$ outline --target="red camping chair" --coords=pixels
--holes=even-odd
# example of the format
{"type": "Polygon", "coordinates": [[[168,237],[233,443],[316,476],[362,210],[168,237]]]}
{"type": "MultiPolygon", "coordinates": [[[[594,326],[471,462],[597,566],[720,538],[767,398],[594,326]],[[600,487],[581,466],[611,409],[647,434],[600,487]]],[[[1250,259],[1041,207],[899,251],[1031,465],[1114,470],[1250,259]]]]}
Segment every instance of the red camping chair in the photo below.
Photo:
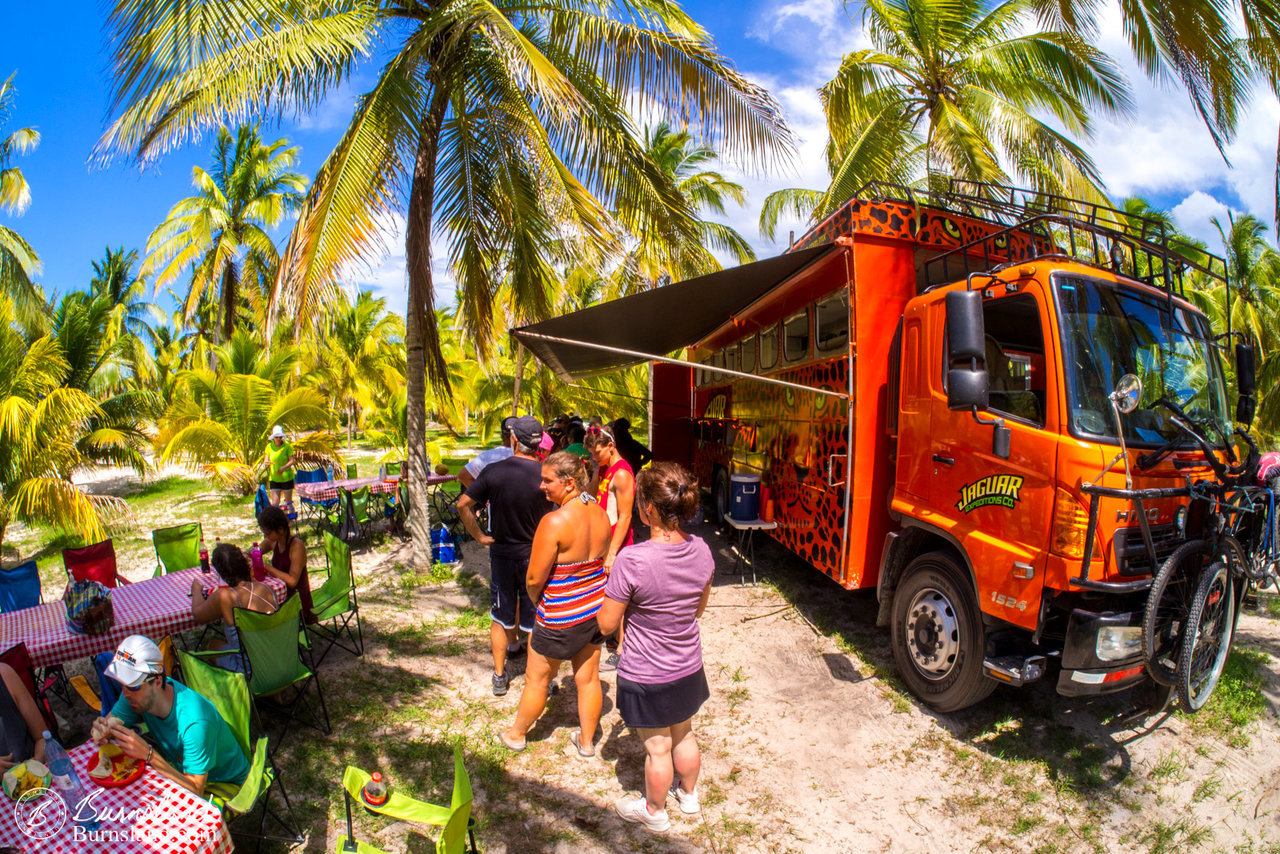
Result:
{"type": "Polygon", "coordinates": [[[116,558],[112,540],[109,539],[83,548],[62,550],[64,565],[69,577],[76,581],[96,581],[111,589],[129,581],[118,575],[116,558]]]}
{"type": "Polygon", "coordinates": [[[57,720],[48,701],[47,693],[57,680],[54,676],[48,676],[38,685],[35,670],[29,653],[25,643],[19,642],[0,653],[0,661],[12,667],[22,680],[27,690],[31,692],[36,704],[50,731],[54,736],[58,736],[57,720]]]}

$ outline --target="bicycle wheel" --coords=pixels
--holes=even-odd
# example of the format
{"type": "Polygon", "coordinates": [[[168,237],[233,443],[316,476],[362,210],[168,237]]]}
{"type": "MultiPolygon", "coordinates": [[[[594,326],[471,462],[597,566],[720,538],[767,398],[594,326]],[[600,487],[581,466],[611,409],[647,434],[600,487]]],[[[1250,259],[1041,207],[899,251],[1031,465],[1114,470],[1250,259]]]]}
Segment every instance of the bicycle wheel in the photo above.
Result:
{"type": "Polygon", "coordinates": [[[1148,673],[1153,680],[1168,687],[1176,684],[1181,637],[1201,573],[1212,561],[1214,550],[1212,544],[1204,540],[1191,540],[1178,547],[1161,566],[1153,581],[1145,608],[1142,629],[1142,646],[1148,673]]]}
{"type": "Polygon", "coordinates": [[[1180,700],[1186,709],[1197,711],[1205,705],[1216,686],[1223,671],[1233,632],[1235,603],[1233,595],[1231,572],[1224,562],[1216,562],[1203,572],[1199,581],[1189,615],[1177,671],[1177,688],[1180,700]]]}

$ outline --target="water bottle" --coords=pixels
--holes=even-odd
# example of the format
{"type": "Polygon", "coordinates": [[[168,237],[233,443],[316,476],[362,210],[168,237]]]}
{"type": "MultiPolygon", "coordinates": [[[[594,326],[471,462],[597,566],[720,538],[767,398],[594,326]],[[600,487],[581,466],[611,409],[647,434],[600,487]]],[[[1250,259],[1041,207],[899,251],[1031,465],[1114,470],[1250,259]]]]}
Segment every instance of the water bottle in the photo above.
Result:
{"type": "Polygon", "coordinates": [[[202,536],[200,541],[199,556],[200,567],[202,572],[206,573],[210,572],[209,552],[206,544],[202,536]]]}
{"type": "Polygon", "coordinates": [[[380,772],[375,771],[362,789],[362,796],[366,803],[372,806],[381,806],[387,801],[388,793],[388,787],[380,772]]]}
{"type": "Polygon", "coordinates": [[[53,784],[59,791],[71,814],[81,826],[89,830],[97,829],[99,823],[95,811],[87,804],[83,811],[89,814],[85,817],[79,817],[82,803],[87,803],[87,796],[67,752],[53,736],[50,731],[43,731],[47,763],[51,773],[53,784]]]}
{"type": "Polygon", "coordinates": [[[252,546],[250,556],[252,570],[255,579],[261,581],[266,575],[260,546],[258,542],[254,542],[252,546]]]}

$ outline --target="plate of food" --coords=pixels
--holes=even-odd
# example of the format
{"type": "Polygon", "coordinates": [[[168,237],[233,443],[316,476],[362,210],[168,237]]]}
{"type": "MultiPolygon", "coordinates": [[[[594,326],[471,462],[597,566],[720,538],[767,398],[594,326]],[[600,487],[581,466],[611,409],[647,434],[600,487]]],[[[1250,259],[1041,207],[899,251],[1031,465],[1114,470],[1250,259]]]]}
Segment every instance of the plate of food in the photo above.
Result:
{"type": "Polygon", "coordinates": [[[110,742],[105,742],[100,746],[97,756],[91,759],[87,766],[87,772],[91,780],[102,787],[114,787],[126,785],[140,777],[145,770],[146,762],[128,756],[116,745],[110,742]]]}
{"type": "Polygon", "coordinates": [[[31,789],[49,788],[52,778],[48,767],[36,760],[32,759],[12,766],[3,776],[3,790],[11,799],[18,800],[31,789]]]}

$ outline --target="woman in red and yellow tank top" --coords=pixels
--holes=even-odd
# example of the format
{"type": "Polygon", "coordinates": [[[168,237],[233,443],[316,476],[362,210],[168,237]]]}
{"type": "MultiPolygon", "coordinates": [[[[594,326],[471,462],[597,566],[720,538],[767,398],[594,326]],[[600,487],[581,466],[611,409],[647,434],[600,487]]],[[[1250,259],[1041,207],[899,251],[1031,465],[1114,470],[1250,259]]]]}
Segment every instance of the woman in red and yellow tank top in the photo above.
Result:
{"type": "Polygon", "coordinates": [[[614,437],[607,427],[593,427],[588,430],[584,443],[596,466],[594,484],[596,499],[608,515],[612,528],[612,536],[604,558],[604,565],[606,576],[610,570],[619,550],[633,542],[631,523],[634,507],[635,487],[634,472],[617,450],[614,437]]]}

